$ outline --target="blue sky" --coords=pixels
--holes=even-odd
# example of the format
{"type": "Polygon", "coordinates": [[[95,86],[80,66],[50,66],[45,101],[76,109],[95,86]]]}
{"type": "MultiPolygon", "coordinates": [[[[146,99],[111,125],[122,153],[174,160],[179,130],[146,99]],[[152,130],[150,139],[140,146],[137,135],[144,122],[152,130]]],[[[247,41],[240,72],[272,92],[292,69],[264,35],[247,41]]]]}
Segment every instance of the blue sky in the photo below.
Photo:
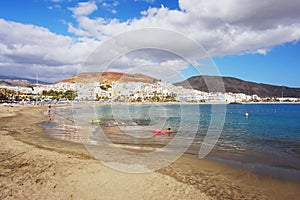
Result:
{"type": "MultiPolygon", "coordinates": [[[[126,31],[141,28],[159,28],[176,31],[190,38],[203,46],[216,64],[222,76],[230,76],[249,81],[294,87],[300,87],[300,63],[299,59],[300,51],[300,16],[298,9],[300,5],[299,1],[293,0],[288,0],[282,3],[275,0],[267,0],[263,3],[258,2],[254,4],[249,0],[245,0],[243,4],[236,0],[222,2],[215,0],[208,1],[200,0],[159,1],[155,0],[93,0],[89,1],[69,0],[9,0],[11,1],[0,1],[0,73],[31,77],[35,77],[37,72],[42,79],[49,81],[56,81],[76,73],[84,60],[90,53],[94,49],[103,42],[116,35],[126,31]]],[[[157,58],[155,62],[164,66],[180,70],[186,76],[194,75],[183,69],[185,64],[170,56],[169,60],[157,58]],[[174,66],[174,63],[182,66],[174,66]]],[[[140,63],[149,63],[143,59],[140,63]]],[[[127,65],[132,62],[127,60],[127,65]]]]}
{"type": "Polygon", "coordinates": [[[296,43],[288,43],[274,47],[265,55],[258,54],[242,55],[234,55],[222,57],[217,57],[213,59],[217,66],[223,76],[232,76],[246,80],[260,83],[264,83],[280,85],[285,85],[293,87],[300,87],[300,62],[299,58],[300,52],[300,43],[298,42],[296,43]]]}

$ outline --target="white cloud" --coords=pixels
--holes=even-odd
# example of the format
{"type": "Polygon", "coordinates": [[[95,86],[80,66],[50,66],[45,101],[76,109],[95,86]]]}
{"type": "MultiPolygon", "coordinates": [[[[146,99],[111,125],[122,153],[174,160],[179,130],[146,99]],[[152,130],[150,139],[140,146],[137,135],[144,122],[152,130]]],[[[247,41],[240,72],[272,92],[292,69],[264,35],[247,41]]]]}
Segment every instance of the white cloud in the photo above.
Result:
{"type": "Polygon", "coordinates": [[[69,8],[73,13],[76,16],[86,16],[90,14],[96,10],[98,9],[98,8],[95,2],[90,1],[88,2],[82,2],[78,3],[78,6],[73,8],[69,8]]]}
{"type": "Polygon", "coordinates": [[[81,64],[88,55],[88,54],[100,43],[94,40],[86,38],[72,39],[71,37],[54,34],[45,28],[13,22],[7,21],[0,19],[0,69],[1,73],[6,73],[10,72],[21,73],[28,76],[35,74],[34,67],[38,66],[41,68],[40,72],[49,71],[49,74],[42,74],[45,75],[53,76],[46,79],[58,79],[54,76],[57,72],[61,75],[65,72],[73,72],[70,74],[65,74],[65,76],[75,74],[77,69],[72,67],[81,64]],[[65,71],[61,69],[65,67],[65,71]]]}
{"type": "MultiPolygon", "coordinates": [[[[124,21],[117,19],[107,19],[100,16],[91,18],[88,16],[98,9],[97,5],[105,7],[113,12],[118,4],[118,0],[111,3],[100,1],[79,2],[76,7],[70,8],[77,23],[67,23],[69,32],[77,35],[76,39],[69,36],[57,35],[45,28],[2,20],[0,18],[0,70],[3,72],[16,69],[21,70],[23,66],[28,72],[22,70],[22,73],[34,73],[35,68],[45,69],[48,76],[54,75],[58,77],[64,73],[68,74],[75,73],[81,63],[97,45],[111,37],[127,31],[143,28],[151,28],[166,29],[176,31],[194,40],[205,48],[211,56],[218,56],[251,53],[266,54],[275,46],[290,42],[300,41],[300,14],[299,10],[300,0],[290,0],[282,1],[272,0],[256,1],[246,0],[242,2],[238,0],[219,1],[215,0],[179,0],[179,10],[172,10],[163,6],[159,8],[152,7],[142,12],[140,17],[124,21]]],[[[118,61],[120,65],[114,65],[111,69],[120,70],[133,70],[138,71],[138,67],[148,70],[149,74],[156,72],[160,69],[162,76],[173,68],[176,72],[187,68],[187,64],[172,56],[158,53],[154,51],[150,51],[137,54],[127,55],[118,61]]],[[[195,59],[194,49],[189,48],[190,44],[181,43],[182,50],[175,49],[179,39],[162,35],[142,35],[133,33],[121,39],[133,42],[122,47],[122,40],[118,40],[119,44],[113,44],[108,50],[116,55],[126,48],[130,49],[136,47],[145,46],[153,44],[177,51],[186,57],[195,59]]],[[[104,51],[99,54],[102,60],[95,60],[99,63],[107,63],[112,57],[104,51]]]]}
{"type": "Polygon", "coordinates": [[[259,54],[266,55],[268,51],[267,49],[258,49],[257,52],[259,54]]]}
{"type": "Polygon", "coordinates": [[[119,3],[118,1],[109,2],[105,1],[106,2],[102,2],[101,6],[107,10],[108,11],[112,13],[112,14],[116,14],[117,12],[118,11],[114,8],[116,7],[120,4],[119,3]]]}
{"type": "Polygon", "coordinates": [[[60,6],[62,5],[56,4],[53,6],[48,6],[48,9],[51,10],[55,9],[59,10],[63,7],[60,6]]]}
{"type": "MultiPolygon", "coordinates": [[[[200,60],[213,66],[213,62],[206,62],[210,59],[204,52],[202,48],[194,42],[183,35],[176,32],[158,29],[137,29],[116,36],[104,42],[91,54],[83,65],[84,67],[81,71],[120,71],[130,73],[142,70],[143,68],[144,74],[152,76],[163,80],[174,81],[175,78],[179,78],[180,71],[184,70],[190,67],[190,63],[197,67],[200,60]]],[[[217,75],[215,69],[207,69],[200,70],[206,74],[217,75]]]]}
{"type": "Polygon", "coordinates": [[[289,0],[283,1],[271,0],[257,1],[253,2],[252,0],[243,0],[242,2],[238,0],[229,0],[221,2],[217,0],[203,1],[205,0],[179,0],[179,5],[181,9],[187,12],[192,14],[196,19],[209,22],[214,21],[214,26],[219,20],[219,23],[228,23],[234,25],[244,25],[249,26],[255,29],[265,28],[277,26],[277,25],[282,23],[286,24],[292,24],[299,21],[299,13],[300,1],[296,0],[289,0]]]}
{"type": "Polygon", "coordinates": [[[188,68],[189,64],[188,62],[182,59],[177,56],[171,55],[170,53],[155,49],[144,49],[142,50],[134,51],[122,56],[110,64],[108,68],[104,69],[104,71],[112,71],[129,73],[134,74],[138,73],[145,74],[154,78],[163,80],[171,82],[175,80],[181,80],[184,78],[180,74],[180,70],[188,68]]]}
{"type": "Polygon", "coordinates": [[[117,10],[116,9],[112,9],[109,11],[113,14],[116,14],[117,12],[117,10]]]}
{"type": "Polygon", "coordinates": [[[246,0],[242,3],[237,0],[220,1],[214,0],[210,1],[200,0],[179,0],[179,5],[181,10],[171,10],[163,6],[159,8],[151,8],[141,12],[142,18],[136,18],[122,22],[117,19],[108,20],[100,17],[96,19],[86,19],[84,21],[77,17],[78,24],[78,28],[94,36],[100,40],[108,36],[113,36],[125,31],[148,27],[163,28],[178,31],[192,38],[205,47],[212,56],[219,56],[233,54],[238,54],[242,52],[259,52],[258,49],[270,49],[274,46],[300,39],[300,12],[297,11],[300,6],[300,1],[296,0],[279,1],[275,0],[270,0],[254,2],[250,0],[246,0]]]}
{"type": "Polygon", "coordinates": [[[119,2],[117,1],[115,1],[111,4],[115,7],[119,5],[119,2]]]}
{"type": "Polygon", "coordinates": [[[102,5],[104,7],[109,7],[109,4],[107,2],[103,2],[102,5]]]}

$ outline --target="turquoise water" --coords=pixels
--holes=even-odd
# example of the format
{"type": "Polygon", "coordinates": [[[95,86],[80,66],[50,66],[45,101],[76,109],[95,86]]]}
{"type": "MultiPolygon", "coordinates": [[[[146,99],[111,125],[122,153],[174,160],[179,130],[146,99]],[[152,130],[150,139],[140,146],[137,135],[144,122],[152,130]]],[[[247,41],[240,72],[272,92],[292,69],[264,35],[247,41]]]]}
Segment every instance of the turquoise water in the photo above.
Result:
{"type": "MultiPolygon", "coordinates": [[[[224,125],[221,136],[218,140],[228,143],[244,148],[255,150],[263,149],[270,145],[275,148],[283,148],[285,152],[295,153],[299,153],[300,133],[300,104],[241,104],[237,105],[226,105],[226,116],[224,125]],[[244,116],[247,111],[248,117],[244,116]]],[[[212,105],[199,105],[199,111],[193,113],[193,109],[189,110],[189,105],[180,105],[144,106],[139,105],[135,106],[106,106],[108,107],[100,106],[95,109],[99,119],[116,119],[119,121],[124,121],[130,119],[151,119],[153,124],[159,124],[158,128],[164,129],[170,127],[175,131],[179,128],[183,114],[181,110],[185,110],[185,114],[189,112],[191,114],[186,117],[191,124],[196,124],[198,119],[199,128],[197,132],[196,139],[200,139],[204,137],[207,132],[210,123],[212,112],[212,105]]],[[[187,129],[186,132],[190,132],[190,125],[186,125],[187,129]]],[[[193,104],[191,108],[196,107],[193,104]]]]}
{"type": "MultiPolygon", "coordinates": [[[[104,122],[113,120],[117,122],[125,122],[130,124],[137,120],[151,120],[150,124],[139,129],[134,126],[120,127],[122,134],[116,135],[117,139],[122,143],[139,145],[150,144],[154,145],[156,144],[165,145],[175,137],[183,141],[188,139],[192,139],[193,143],[187,153],[198,155],[198,153],[211,122],[211,117],[215,114],[221,116],[219,112],[223,112],[225,119],[220,136],[213,150],[209,155],[208,158],[224,162],[265,174],[274,175],[281,178],[286,177],[296,181],[300,180],[300,104],[235,104],[223,106],[219,109],[212,111],[213,105],[185,105],[167,104],[165,105],[124,105],[102,106],[94,107],[91,114],[91,109],[77,109],[73,110],[61,108],[55,111],[57,115],[70,119],[75,115],[75,123],[76,121],[76,116],[90,116],[90,118],[84,117],[86,125],[90,119],[100,119],[104,122]],[[165,136],[157,137],[152,135],[151,130],[156,129],[166,129],[170,128],[175,132],[169,137],[165,136]],[[183,132],[183,134],[179,136],[179,132],[183,132]],[[248,112],[248,117],[244,115],[248,112]]],[[[91,140],[97,140],[96,137],[91,140]]],[[[188,144],[183,142],[182,145],[188,144]]]]}

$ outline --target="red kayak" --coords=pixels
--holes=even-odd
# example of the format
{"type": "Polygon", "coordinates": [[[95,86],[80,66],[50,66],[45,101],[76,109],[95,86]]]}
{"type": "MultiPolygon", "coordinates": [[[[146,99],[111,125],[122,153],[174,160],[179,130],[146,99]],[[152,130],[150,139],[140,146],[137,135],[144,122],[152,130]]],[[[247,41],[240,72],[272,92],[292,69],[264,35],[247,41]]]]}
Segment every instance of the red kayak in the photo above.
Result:
{"type": "Polygon", "coordinates": [[[165,130],[155,129],[157,130],[153,130],[152,133],[156,135],[169,134],[173,132],[172,130],[165,130]]]}

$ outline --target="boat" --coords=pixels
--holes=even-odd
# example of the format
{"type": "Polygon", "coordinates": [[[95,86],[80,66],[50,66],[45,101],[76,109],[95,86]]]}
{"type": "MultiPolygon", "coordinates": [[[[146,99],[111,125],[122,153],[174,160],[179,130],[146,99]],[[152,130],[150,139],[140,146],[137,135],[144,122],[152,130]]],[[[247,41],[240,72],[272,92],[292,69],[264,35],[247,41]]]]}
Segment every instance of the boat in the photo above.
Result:
{"type": "Polygon", "coordinates": [[[168,135],[172,133],[173,133],[173,131],[169,129],[165,130],[157,129],[156,130],[152,130],[152,133],[155,135],[169,134],[168,135]]]}

